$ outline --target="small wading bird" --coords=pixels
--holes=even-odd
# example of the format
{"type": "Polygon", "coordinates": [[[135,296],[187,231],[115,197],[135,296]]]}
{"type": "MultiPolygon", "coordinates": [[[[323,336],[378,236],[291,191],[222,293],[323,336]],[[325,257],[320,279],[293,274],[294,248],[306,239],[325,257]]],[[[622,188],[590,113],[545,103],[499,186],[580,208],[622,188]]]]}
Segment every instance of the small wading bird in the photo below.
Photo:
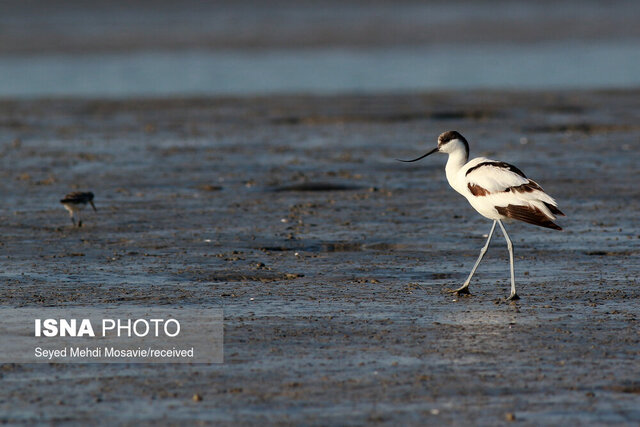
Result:
{"type": "Polygon", "coordinates": [[[93,202],[94,196],[93,192],[73,192],[66,195],[60,202],[68,210],[73,224],[76,225],[76,213],[77,215],[77,223],[78,227],[82,227],[82,221],[80,217],[80,211],[84,209],[87,204],[91,204],[94,211],[98,211],[97,210],[93,202]]]}
{"type": "Polygon", "coordinates": [[[488,248],[497,223],[500,227],[507,243],[510,259],[511,292],[508,300],[519,299],[515,286],[513,245],[502,223],[506,219],[512,219],[556,230],[562,230],[554,221],[557,215],[565,216],[558,208],[555,200],[551,197],[534,181],[526,177],[522,171],[510,164],[481,157],[468,161],[469,147],[465,138],[456,131],[447,131],[438,136],[438,146],[422,156],[412,160],[399,160],[405,162],[414,162],[436,152],[445,153],[449,155],[445,170],[448,182],[453,189],[465,197],[476,211],[493,222],[488,238],[477,260],[464,284],[453,292],[459,294],[468,294],[470,281],[488,248]]]}

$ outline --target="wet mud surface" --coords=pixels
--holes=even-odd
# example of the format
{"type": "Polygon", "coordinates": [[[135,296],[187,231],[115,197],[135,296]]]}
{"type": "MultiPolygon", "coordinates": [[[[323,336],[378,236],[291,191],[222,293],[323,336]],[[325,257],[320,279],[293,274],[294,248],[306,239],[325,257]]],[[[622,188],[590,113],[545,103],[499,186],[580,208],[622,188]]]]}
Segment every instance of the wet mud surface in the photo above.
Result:
{"type": "Polygon", "coordinates": [[[111,421],[145,425],[157,422],[315,424],[504,424],[636,424],[640,419],[639,255],[640,249],[638,162],[640,147],[640,91],[613,92],[511,93],[496,92],[413,95],[111,101],[0,101],[1,306],[110,306],[116,304],[223,307],[225,315],[225,363],[220,365],[0,365],[0,420],[12,423],[111,421]],[[472,154],[514,163],[555,198],[568,217],[559,219],[562,233],[517,223],[506,224],[515,246],[518,302],[508,303],[509,283],[507,247],[498,233],[472,283],[470,297],[456,297],[446,291],[463,283],[492,225],[449,188],[444,175],[445,156],[434,156],[410,165],[393,159],[416,157],[434,146],[439,132],[457,129],[469,140],[472,154]],[[84,227],[74,229],[59,199],[70,191],[93,191],[98,212],[83,211],[84,227]]]}

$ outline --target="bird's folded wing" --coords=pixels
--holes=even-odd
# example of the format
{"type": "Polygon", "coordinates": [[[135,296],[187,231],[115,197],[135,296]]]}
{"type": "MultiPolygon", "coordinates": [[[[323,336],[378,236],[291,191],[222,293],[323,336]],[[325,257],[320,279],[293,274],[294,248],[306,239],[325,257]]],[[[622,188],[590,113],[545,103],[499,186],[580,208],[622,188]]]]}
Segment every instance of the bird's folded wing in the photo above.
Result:
{"type": "Polygon", "coordinates": [[[532,186],[532,189],[539,189],[539,186],[534,182],[530,180],[517,168],[507,163],[483,159],[467,169],[465,173],[469,189],[473,192],[485,192],[485,195],[503,192],[522,187],[532,186]]]}
{"type": "Polygon", "coordinates": [[[73,192],[68,194],[59,202],[64,203],[86,203],[90,200],[89,193],[81,192],[73,192]]]}

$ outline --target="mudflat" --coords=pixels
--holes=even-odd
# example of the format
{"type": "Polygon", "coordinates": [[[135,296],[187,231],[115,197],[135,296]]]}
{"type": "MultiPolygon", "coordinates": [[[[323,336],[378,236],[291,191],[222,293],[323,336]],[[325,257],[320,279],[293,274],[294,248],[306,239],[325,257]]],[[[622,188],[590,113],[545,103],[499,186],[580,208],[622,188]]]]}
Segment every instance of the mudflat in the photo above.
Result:
{"type": "Polygon", "coordinates": [[[111,101],[71,100],[0,101],[1,222],[0,304],[5,307],[151,305],[223,307],[225,317],[225,363],[209,365],[79,364],[7,364],[0,366],[0,421],[11,423],[126,423],[343,424],[496,424],[519,421],[529,424],[636,424],[640,419],[639,253],[640,249],[638,162],[640,147],[640,90],[563,92],[460,92],[408,95],[176,99],[111,101]],[[468,274],[491,226],[445,183],[443,155],[406,165],[394,159],[415,157],[435,146],[439,132],[459,130],[469,140],[472,156],[485,156],[515,164],[556,199],[567,217],[559,219],[562,233],[519,223],[506,224],[516,251],[516,284],[521,301],[507,302],[509,279],[506,245],[498,233],[472,283],[470,297],[457,297],[447,291],[459,286],[468,274]],[[98,212],[83,210],[83,228],[74,228],[58,199],[71,191],[93,191],[98,212]]]}

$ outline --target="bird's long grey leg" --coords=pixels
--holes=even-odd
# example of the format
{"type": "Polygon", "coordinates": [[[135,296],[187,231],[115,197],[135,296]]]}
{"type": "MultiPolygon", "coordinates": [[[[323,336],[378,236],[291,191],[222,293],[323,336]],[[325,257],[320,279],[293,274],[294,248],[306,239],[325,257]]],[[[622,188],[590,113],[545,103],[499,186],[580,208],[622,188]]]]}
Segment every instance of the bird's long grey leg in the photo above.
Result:
{"type": "Polygon", "coordinates": [[[513,246],[511,241],[501,221],[497,220],[498,224],[499,224],[505,238],[508,247],[510,259],[510,269],[511,287],[511,291],[510,295],[506,300],[515,300],[520,299],[516,292],[515,284],[514,265],[514,261],[513,246]]]}
{"type": "Polygon", "coordinates": [[[462,287],[453,291],[459,294],[469,294],[468,288],[471,280],[483,257],[487,251],[493,234],[496,226],[496,221],[494,221],[488,236],[486,243],[482,249],[481,248],[480,254],[467,279],[464,283],[462,287]]]}
{"type": "Polygon", "coordinates": [[[75,216],[74,212],[70,211],[70,218],[73,225],[74,227],[76,224],[75,216]]]}

